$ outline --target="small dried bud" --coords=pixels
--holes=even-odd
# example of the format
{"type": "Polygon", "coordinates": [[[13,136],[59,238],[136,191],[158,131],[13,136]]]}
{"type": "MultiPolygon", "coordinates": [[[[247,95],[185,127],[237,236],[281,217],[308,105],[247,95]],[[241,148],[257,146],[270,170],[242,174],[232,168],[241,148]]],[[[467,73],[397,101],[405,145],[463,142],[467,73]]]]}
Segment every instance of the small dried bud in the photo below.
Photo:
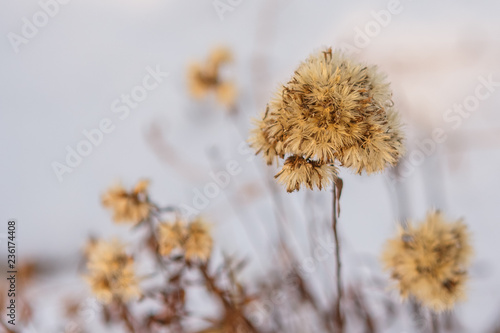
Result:
{"type": "Polygon", "coordinates": [[[188,82],[191,95],[195,98],[199,99],[205,97],[210,91],[214,91],[218,102],[222,105],[229,107],[233,106],[235,102],[237,93],[234,83],[222,79],[220,67],[232,61],[232,56],[230,51],[225,48],[217,48],[212,51],[205,64],[193,63],[189,66],[188,75],[188,82]]]}
{"type": "Polygon", "coordinates": [[[103,195],[102,200],[103,206],[112,210],[113,212],[113,220],[117,223],[129,222],[136,224],[148,217],[150,212],[151,206],[148,200],[147,193],[148,181],[142,180],[135,186],[131,192],[127,192],[121,185],[117,185],[111,188],[103,195]]]}
{"type": "Polygon", "coordinates": [[[200,219],[196,219],[195,221],[191,222],[188,228],[188,235],[185,244],[184,243],[185,256],[187,260],[192,261],[198,259],[203,261],[207,261],[211,254],[212,249],[213,245],[213,241],[209,231],[208,225],[200,219]]]}
{"type": "Polygon", "coordinates": [[[176,221],[175,223],[161,223],[158,228],[158,235],[159,251],[160,255],[167,256],[171,254],[174,249],[178,249],[182,248],[187,236],[187,231],[186,227],[184,223],[180,221],[176,221]]]}
{"type": "Polygon", "coordinates": [[[299,190],[301,185],[306,185],[310,190],[316,187],[321,190],[323,187],[327,187],[333,180],[333,178],[336,173],[335,167],[331,165],[321,164],[315,161],[307,160],[300,156],[292,155],[286,160],[282,169],[275,177],[278,181],[286,186],[287,192],[292,192],[296,190],[299,190]]]}

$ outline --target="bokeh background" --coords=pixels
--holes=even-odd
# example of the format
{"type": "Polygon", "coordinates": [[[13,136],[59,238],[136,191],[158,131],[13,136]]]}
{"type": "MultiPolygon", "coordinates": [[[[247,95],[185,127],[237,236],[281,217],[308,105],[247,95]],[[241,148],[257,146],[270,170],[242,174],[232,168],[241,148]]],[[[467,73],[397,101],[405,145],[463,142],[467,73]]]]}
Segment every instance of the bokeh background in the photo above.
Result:
{"type": "MultiPolygon", "coordinates": [[[[19,259],[41,262],[47,267],[29,294],[41,311],[37,313],[31,329],[35,332],[54,332],[58,320],[59,300],[69,293],[87,293],[78,268],[81,249],[89,235],[129,237],[129,228],[114,225],[100,203],[100,195],[117,180],[131,187],[139,178],[151,179],[151,194],[160,204],[193,205],[194,192],[212,181],[209,173],[220,171],[229,160],[236,160],[242,171],[200,212],[212,222],[217,251],[248,258],[250,263],[242,279],[249,281],[264,277],[274,264],[269,255],[275,250],[278,230],[273,217],[274,200],[267,184],[276,170],[266,167],[262,160],[243,148],[252,118],[262,111],[278,84],[287,80],[300,61],[323,46],[347,49],[360,61],[376,64],[388,75],[394,94],[394,102],[401,113],[407,133],[407,158],[400,166],[401,177],[396,180],[391,172],[372,176],[359,176],[343,170],[344,188],[341,200],[340,226],[346,281],[357,281],[382,272],[377,260],[384,241],[393,234],[399,219],[421,220],[429,208],[439,208],[451,219],[463,218],[472,230],[475,253],[467,301],[456,308],[464,332],[487,332],[500,314],[499,210],[500,120],[500,83],[490,85],[490,91],[478,87],[484,81],[500,82],[500,26],[498,19],[499,3],[494,1],[309,1],[299,0],[219,1],[229,6],[218,10],[217,1],[123,0],[73,0],[59,6],[58,10],[38,32],[14,48],[12,33],[22,37],[23,25],[42,9],[38,0],[0,2],[0,71],[0,218],[4,237],[8,218],[17,218],[19,259]],[[203,60],[216,45],[225,45],[233,52],[234,60],[224,74],[236,82],[238,90],[237,113],[231,115],[212,98],[195,102],[188,93],[186,73],[190,61],[203,60]],[[74,149],[85,138],[82,132],[97,128],[104,117],[111,120],[115,128],[60,182],[53,169],[53,162],[65,163],[67,145],[74,149]],[[150,68],[169,73],[124,120],[112,111],[112,103],[141,83],[150,68]],[[462,115],[450,110],[473,100],[477,89],[490,93],[462,115]],[[446,137],[441,143],[427,144],[435,129],[442,129],[446,137]],[[384,16],[392,8],[396,13],[384,16]]],[[[286,211],[286,234],[298,256],[307,257],[310,250],[330,232],[331,191],[286,194],[280,187],[277,195],[286,211]]],[[[316,264],[315,270],[333,274],[333,260],[316,264]]],[[[404,320],[393,327],[394,332],[413,331],[404,320]]]]}

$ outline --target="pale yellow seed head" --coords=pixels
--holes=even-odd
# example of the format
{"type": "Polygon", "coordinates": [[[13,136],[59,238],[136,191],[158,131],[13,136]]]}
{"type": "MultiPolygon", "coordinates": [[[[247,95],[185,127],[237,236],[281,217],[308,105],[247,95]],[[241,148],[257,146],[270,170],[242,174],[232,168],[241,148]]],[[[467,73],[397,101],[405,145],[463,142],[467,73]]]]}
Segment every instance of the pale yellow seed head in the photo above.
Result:
{"type": "Polygon", "coordinates": [[[147,198],[147,188],[150,182],[142,180],[128,193],[122,185],[117,185],[109,189],[102,197],[102,202],[103,206],[112,210],[113,214],[113,220],[117,223],[131,223],[135,224],[145,219],[150,214],[151,206],[147,198]]]}
{"type": "Polygon", "coordinates": [[[336,173],[335,167],[330,165],[320,163],[313,161],[309,161],[299,156],[293,155],[287,158],[281,171],[274,177],[278,179],[278,182],[286,186],[287,192],[298,191],[301,186],[306,186],[310,189],[316,188],[321,189],[331,184],[336,173]]]}
{"type": "MultiPolygon", "coordinates": [[[[363,172],[370,173],[381,171],[389,165],[395,165],[404,152],[403,141],[399,118],[393,109],[392,94],[384,75],[380,74],[376,66],[369,66],[355,61],[338,51],[327,50],[312,55],[298,66],[291,79],[280,87],[269,103],[265,112],[256,124],[256,128],[252,130],[249,142],[258,154],[262,154],[268,164],[294,156],[298,156],[317,166],[331,166],[337,163],[359,173],[363,172]]],[[[318,183],[311,179],[304,183],[318,183]]],[[[325,178],[333,178],[334,174],[325,178]]],[[[301,175],[296,177],[302,179],[301,175]]]]}
{"type": "Polygon", "coordinates": [[[412,296],[424,305],[435,311],[442,311],[451,309],[456,302],[465,298],[465,284],[468,278],[467,271],[472,254],[472,250],[466,225],[460,221],[452,222],[446,221],[440,212],[433,211],[429,213],[424,221],[418,225],[409,224],[407,229],[400,228],[396,238],[387,241],[382,257],[385,268],[390,271],[393,279],[397,282],[397,286],[403,298],[412,296]]]}
{"type": "Polygon", "coordinates": [[[195,62],[190,64],[188,70],[188,87],[191,94],[194,98],[199,99],[204,98],[208,93],[213,92],[218,102],[225,107],[231,108],[235,103],[237,92],[235,84],[225,79],[221,73],[221,67],[232,61],[232,54],[227,48],[221,47],[216,47],[210,54],[207,60],[203,63],[195,62]]]}
{"type": "Polygon", "coordinates": [[[124,244],[117,240],[108,241],[99,240],[91,242],[90,246],[86,246],[87,256],[87,269],[88,273],[84,277],[91,289],[94,295],[103,302],[108,303],[115,299],[124,302],[137,298],[141,294],[137,278],[135,274],[133,258],[126,253],[124,244]]]}
{"type": "Polygon", "coordinates": [[[187,235],[187,229],[185,223],[179,220],[173,223],[160,223],[158,229],[158,233],[159,253],[164,256],[167,256],[171,254],[173,250],[177,249],[181,249],[186,239],[187,235]]]}
{"type": "Polygon", "coordinates": [[[187,238],[184,245],[185,255],[186,259],[190,261],[196,260],[207,261],[210,257],[213,245],[213,241],[209,229],[208,224],[198,218],[189,224],[188,229],[187,238]]]}

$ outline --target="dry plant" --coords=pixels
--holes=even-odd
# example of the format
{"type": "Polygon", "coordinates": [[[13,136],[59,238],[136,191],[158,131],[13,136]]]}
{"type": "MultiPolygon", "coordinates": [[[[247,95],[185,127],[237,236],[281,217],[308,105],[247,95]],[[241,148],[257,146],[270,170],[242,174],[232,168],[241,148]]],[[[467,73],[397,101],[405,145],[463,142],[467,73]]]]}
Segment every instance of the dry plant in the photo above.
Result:
{"type": "MultiPolygon", "coordinates": [[[[298,66],[290,80],[279,88],[252,131],[248,142],[267,164],[281,167],[274,178],[290,192],[306,188],[312,190],[334,187],[331,212],[335,259],[336,283],[329,283],[323,293],[328,296],[334,284],[336,293],[323,299],[315,292],[313,282],[302,269],[299,260],[282,231],[286,228],[286,204],[268,181],[278,230],[277,251],[268,256],[274,262],[273,269],[247,282],[237,278],[248,262],[231,256],[217,255],[217,242],[211,235],[212,225],[201,216],[187,218],[175,206],[161,206],[149,196],[149,181],[141,180],[129,189],[117,184],[101,195],[102,205],[111,211],[111,217],[116,224],[129,226],[135,240],[128,244],[116,238],[109,240],[90,238],[83,251],[85,266],[82,276],[92,294],[99,302],[99,313],[102,323],[128,332],[225,333],[383,332],[405,311],[411,312],[421,331],[455,330],[457,319],[451,315],[439,313],[450,309],[464,297],[468,266],[472,251],[466,226],[461,221],[447,222],[439,211],[431,211],[421,225],[402,224],[396,237],[388,241],[382,257],[383,264],[390,272],[402,297],[415,301],[401,308],[386,291],[387,280],[381,277],[374,277],[370,280],[342,282],[340,247],[338,232],[339,202],[344,181],[338,175],[340,166],[359,174],[380,172],[397,164],[404,151],[404,137],[398,115],[394,108],[389,83],[376,67],[358,63],[342,52],[326,49],[312,55],[298,66]],[[210,315],[202,314],[191,299],[204,292],[202,308],[212,310],[210,315]],[[152,271],[140,267],[143,262],[151,263],[152,271]]],[[[222,75],[221,67],[232,61],[231,51],[217,47],[204,63],[193,63],[188,70],[188,84],[192,97],[201,98],[213,92],[219,103],[235,112],[236,86],[222,75]]],[[[80,333],[94,331],[84,320],[78,319],[79,301],[72,299],[65,302],[66,316],[73,324],[65,333],[80,333]]],[[[180,153],[167,147],[165,154],[169,163],[177,163],[177,169],[185,169],[179,162],[180,153]]],[[[245,200],[233,197],[228,200],[240,216],[245,200]]],[[[10,333],[16,332],[0,321],[0,325],[10,333]]],[[[232,112],[231,121],[240,113],[232,112]]]]}
{"type": "Polygon", "coordinates": [[[114,221],[121,224],[125,219],[133,228],[134,232],[144,229],[146,234],[141,239],[138,248],[146,249],[147,255],[155,261],[155,274],[149,275],[137,272],[134,263],[135,255],[129,252],[125,244],[116,239],[109,241],[90,239],[85,247],[86,271],[83,275],[93,294],[102,304],[103,322],[121,324],[128,332],[162,332],[166,329],[170,332],[185,332],[184,321],[189,317],[197,317],[188,311],[186,304],[186,295],[192,289],[203,287],[213,300],[212,308],[221,308],[220,316],[216,318],[199,318],[206,323],[207,329],[198,332],[257,332],[244,310],[253,301],[253,297],[236,279],[237,274],[245,265],[228,257],[214,270],[211,264],[213,243],[208,224],[199,217],[189,221],[183,218],[174,207],[161,208],[150,200],[147,190],[147,181],[141,180],[129,193],[121,187],[112,187],[102,197],[103,205],[111,210],[114,221]],[[149,300],[156,306],[145,315],[135,315],[131,304],[144,303],[149,300]],[[161,282],[149,287],[143,287],[150,280],[154,280],[158,273],[162,274],[161,282]]]}
{"type": "MultiPolygon", "coordinates": [[[[322,331],[335,332],[336,320],[329,309],[324,309],[296,264],[289,265],[285,264],[294,255],[283,247],[282,260],[278,261],[274,271],[267,274],[264,280],[251,284],[243,284],[237,277],[247,262],[224,255],[217,265],[213,258],[214,241],[210,234],[210,225],[200,217],[188,220],[174,206],[161,207],[151,199],[147,190],[148,181],[142,180],[129,192],[112,187],[102,196],[103,206],[110,209],[115,223],[123,225],[123,217],[126,211],[131,231],[140,235],[134,247],[117,239],[106,240],[90,238],[84,248],[85,271],[82,275],[94,297],[99,301],[102,322],[107,325],[118,325],[128,332],[191,332],[196,333],[289,332],[322,331]],[[188,304],[189,295],[201,288],[211,297],[204,307],[218,310],[216,315],[208,317],[198,315],[188,304]],[[136,262],[148,258],[154,263],[154,274],[139,271],[136,262]],[[269,299],[269,295],[277,295],[281,302],[268,311],[259,311],[269,299]],[[192,329],[191,319],[204,321],[203,329],[192,329]],[[296,316],[306,316],[310,321],[298,324],[291,320],[296,316]],[[140,200],[126,200],[127,204],[121,204],[124,198],[133,198],[139,191],[141,195],[140,200]],[[148,213],[144,216],[134,213],[142,210],[147,205],[148,213]],[[137,311],[136,307],[146,304],[148,311],[137,311]]],[[[364,298],[362,287],[352,285],[346,297],[346,304],[357,309],[353,315],[368,332],[376,332],[376,320],[364,298]]],[[[90,331],[84,321],[75,319],[68,333],[90,331]]],[[[73,300],[65,303],[67,316],[74,318],[78,310],[78,303],[73,300]]]]}
{"type": "Polygon", "coordinates": [[[337,164],[352,169],[360,175],[364,170],[367,174],[381,171],[389,165],[395,165],[404,152],[403,135],[397,113],[393,110],[392,95],[385,77],[379,73],[376,67],[357,63],[341,52],[330,48],[314,54],[300,64],[289,81],[280,87],[268,105],[265,112],[257,122],[249,141],[258,154],[262,154],[268,164],[277,164],[279,159],[285,159],[282,169],[275,176],[279,182],[285,185],[288,192],[298,191],[303,185],[310,189],[322,189],[334,182],[333,193],[332,227],[336,241],[337,289],[337,297],[336,311],[338,331],[343,332],[342,294],[340,252],[337,222],[339,211],[339,203],[343,182],[338,176],[337,164]]]}

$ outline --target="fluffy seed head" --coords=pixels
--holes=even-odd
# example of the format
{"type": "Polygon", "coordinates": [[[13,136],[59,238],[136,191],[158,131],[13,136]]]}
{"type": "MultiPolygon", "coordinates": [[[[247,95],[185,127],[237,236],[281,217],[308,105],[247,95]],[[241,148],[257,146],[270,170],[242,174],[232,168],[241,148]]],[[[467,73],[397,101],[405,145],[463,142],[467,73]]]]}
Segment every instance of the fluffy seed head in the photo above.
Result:
{"type": "Polygon", "coordinates": [[[132,223],[136,224],[146,218],[149,214],[151,207],[147,197],[147,189],[149,182],[145,180],[141,180],[136,185],[129,193],[121,185],[117,185],[109,189],[102,197],[102,202],[103,206],[112,210],[113,212],[113,220],[117,223],[132,223]]]}
{"type": "Polygon", "coordinates": [[[185,224],[181,221],[177,221],[173,223],[160,223],[158,229],[158,233],[159,251],[160,255],[167,256],[171,254],[173,250],[182,248],[187,236],[187,230],[185,224]]]}
{"type": "Polygon", "coordinates": [[[182,251],[186,260],[191,261],[199,260],[203,261],[207,261],[211,254],[213,243],[208,224],[199,217],[187,224],[181,220],[177,220],[173,223],[165,222],[160,223],[158,229],[159,255],[167,256],[171,255],[174,250],[178,249],[182,251]]]}
{"type": "Polygon", "coordinates": [[[322,164],[316,161],[311,160],[307,160],[300,156],[293,155],[287,158],[282,169],[275,177],[278,181],[286,186],[287,192],[292,192],[296,190],[299,190],[301,185],[304,185],[311,189],[315,187],[322,189],[322,187],[327,186],[333,181],[333,177],[336,172],[334,165],[322,164]]]}
{"type": "Polygon", "coordinates": [[[237,95],[236,88],[233,82],[230,82],[222,79],[220,70],[222,66],[232,61],[232,56],[230,50],[220,47],[212,51],[205,63],[200,63],[196,62],[191,64],[188,69],[188,82],[189,90],[192,96],[197,99],[200,99],[206,96],[210,91],[214,92],[217,100],[220,104],[229,107],[233,106],[237,95]]]}
{"type": "Polygon", "coordinates": [[[211,254],[212,249],[213,245],[213,241],[209,231],[209,226],[199,218],[189,224],[188,229],[188,235],[184,245],[185,255],[186,259],[190,261],[196,260],[207,261],[211,254]]]}
{"type": "Polygon", "coordinates": [[[133,258],[126,253],[124,245],[120,242],[116,240],[108,241],[99,240],[89,243],[86,249],[88,274],[84,277],[95,296],[103,302],[108,303],[115,299],[124,302],[139,297],[141,293],[138,284],[138,280],[135,274],[133,258]]]}
{"type": "MultiPolygon", "coordinates": [[[[329,49],[312,55],[298,67],[289,81],[280,87],[268,105],[266,111],[257,122],[249,141],[256,152],[262,154],[269,165],[294,154],[318,165],[332,165],[336,162],[359,173],[363,171],[370,173],[381,171],[387,166],[396,164],[403,151],[403,138],[398,117],[393,108],[390,88],[383,75],[379,73],[376,66],[369,66],[353,61],[342,53],[329,49]]],[[[296,188],[294,183],[286,186],[296,188]]],[[[301,184],[308,185],[307,180],[301,184]]]]}
{"type": "Polygon", "coordinates": [[[467,279],[467,270],[472,252],[472,248],[469,242],[469,235],[466,225],[459,221],[448,223],[440,212],[434,211],[428,214],[425,220],[418,227],[410,224],[407,229],[400,228],[397,237],[388,241],[383,252],[382,258],[385,268],[390,271],[392,276],[397,282],[398,288],[403,298],[412,296],[424,305],[435,311],[444,311],[452,308],[456,302],[464,298],[465,292],[465,283],[467,279]]]}

